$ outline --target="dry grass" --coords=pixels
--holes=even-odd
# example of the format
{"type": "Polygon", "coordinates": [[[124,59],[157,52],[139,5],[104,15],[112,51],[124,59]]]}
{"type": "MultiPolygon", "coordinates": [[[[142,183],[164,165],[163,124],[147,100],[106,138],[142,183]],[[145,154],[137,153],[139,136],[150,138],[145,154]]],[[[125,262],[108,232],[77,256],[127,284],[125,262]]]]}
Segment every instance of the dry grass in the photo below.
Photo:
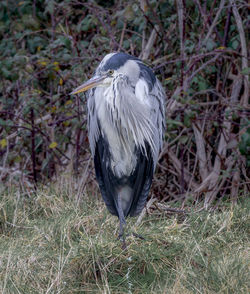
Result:
{"type": "Polygon", "coordinates": [[[1,194],[0,203],[0,293],[12,293],[143,293],[249,293],[249,259],[248,255],[249,235],[249,200],[232,208],[225,205],[221,211],[211,212],[191,212],[185,218],[163,215],[159,216],[154,213],[144,216],[140,225],[136,227],[134,218],[128,221],[127,232],[135,231],[146,239],[141,240],[131,235],[127,237],[128,249],[123,251],[120,243],[116,238],[118,231],[118,224],[117,219],[109,214],[100,198],[96,195],[84,196],[78,201],[72,185],[67,186],[62,184],[47,188],[41,187],[36,193],[29,196],[21,195],[16,191],[9,191],[1,194]]]}

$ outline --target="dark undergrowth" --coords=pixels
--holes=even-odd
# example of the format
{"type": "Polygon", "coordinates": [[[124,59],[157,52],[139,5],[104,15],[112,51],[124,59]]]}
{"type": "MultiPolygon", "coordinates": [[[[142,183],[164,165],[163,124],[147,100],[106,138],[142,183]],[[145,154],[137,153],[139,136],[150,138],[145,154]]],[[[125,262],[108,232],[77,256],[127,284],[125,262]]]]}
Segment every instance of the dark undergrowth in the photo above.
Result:
{"type": "Polygon", "coordinates": [[[78,177],[82,190],[87,189],[93,193],[97,192],[89,151],[86,126],[86,97],[82,95],[72,97],[69,93],[78,85],[91,76],[102,58],[111,51],[121,51],[139,57],[152,68],[162,83],[166,92],[166,130],[164,147],[162,151],[152,189],[154,197],[164,202],[171,201],[181,201],[182,206],[191,201],[193,205],[202,202],[206,208],[216,205],[218,199],[235,201],[249,194],[249,159],[250,133],[249,120],[248,41],[246,32],[249,24],[247,2],[243,0],[171,1],[160,0],[126,1],[78,1],[74,0],[56,1],[8,1],[0,1],[0,180],[6,185],[15,185],[24,193],[30,193],[38,183],[47,184],[51,179],[55,180],[64,172],[78,177]]]}

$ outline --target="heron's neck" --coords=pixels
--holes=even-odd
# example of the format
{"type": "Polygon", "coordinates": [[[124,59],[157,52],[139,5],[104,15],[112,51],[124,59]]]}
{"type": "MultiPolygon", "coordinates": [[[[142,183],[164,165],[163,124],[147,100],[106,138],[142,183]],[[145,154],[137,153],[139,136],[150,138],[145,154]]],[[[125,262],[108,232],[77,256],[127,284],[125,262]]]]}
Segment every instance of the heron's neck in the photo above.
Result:
{"type": "Polygon", "coordinates": [[[118,74],[118,75],[114,77],[109,87],[107,87],[104,91],[104,99],[106,103],[107,109],[109,111],[116,113],[116,119],[119,119],[121,114],[122,114],[124,106],[123,104],[126,103],[126,93],[128,93],[128,91],[131,91],[131,86],[128,82],[128,78],[122,74],[118,74]]]}

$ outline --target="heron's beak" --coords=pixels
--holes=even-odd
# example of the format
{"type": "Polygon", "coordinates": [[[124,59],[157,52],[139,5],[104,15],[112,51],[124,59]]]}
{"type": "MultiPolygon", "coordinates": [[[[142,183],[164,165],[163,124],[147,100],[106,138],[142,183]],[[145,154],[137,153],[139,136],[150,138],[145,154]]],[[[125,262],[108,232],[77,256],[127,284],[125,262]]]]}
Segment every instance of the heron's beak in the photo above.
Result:
{"type": "Polygon", "coordinates": [[[77,94],[88,90],[92,88],[96,87],[101,84],[102,84],[103,80],[107,77],[105,76],[97,76],[99,77],[94,77],[89,80],[78,87],[71,92],[70,94],[77,94]]]}

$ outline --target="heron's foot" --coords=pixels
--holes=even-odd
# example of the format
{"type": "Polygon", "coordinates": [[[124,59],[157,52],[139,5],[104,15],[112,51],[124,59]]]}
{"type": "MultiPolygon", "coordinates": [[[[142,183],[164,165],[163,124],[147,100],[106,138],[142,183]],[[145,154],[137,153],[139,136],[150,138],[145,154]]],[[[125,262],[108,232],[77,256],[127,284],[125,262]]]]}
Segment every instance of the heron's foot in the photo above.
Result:
{"type": "Polygon", "coordinates": [[[140,240],[144,240],[146,239],[142,236],[134,232],[131,233],[124,236],[124,234],[119,234],[119,237],[118,235],[117,240],[121,240],[120,241],[125,243],[126,236],[127,237],[131,236],[129,235],[135,236],[133,237],[140,239],[140,240]]]}
{"type": "Polygon", "coordinates": [[[120,234],[120,232],[117,238],[118,239],[116,240],[125,241],[125,237],[124,234],[120,234]]]}
{"type": "Polygon", "coordinates": [[[142,240],[144,240],[146,239],[142,236],[136,233],[132,232],[132,234],[133,236],[142,240]]]}
{"type": "Polygon", "coordinates": [[[116,239],[119,240],[120,240],[122,244],[121,248],[124,250],[127,249],[127,245],[125,240],[126,238],[126,236],[124,236],[124,232],[123,234],[119,234],[118,238],[116,239]]]}
{"type": "Polygon", "coordinates": [[[120,247],[124,250],[127,250],[127,244],[125,240],[126,239],[122,240],[122,246],[120,247]]]}

